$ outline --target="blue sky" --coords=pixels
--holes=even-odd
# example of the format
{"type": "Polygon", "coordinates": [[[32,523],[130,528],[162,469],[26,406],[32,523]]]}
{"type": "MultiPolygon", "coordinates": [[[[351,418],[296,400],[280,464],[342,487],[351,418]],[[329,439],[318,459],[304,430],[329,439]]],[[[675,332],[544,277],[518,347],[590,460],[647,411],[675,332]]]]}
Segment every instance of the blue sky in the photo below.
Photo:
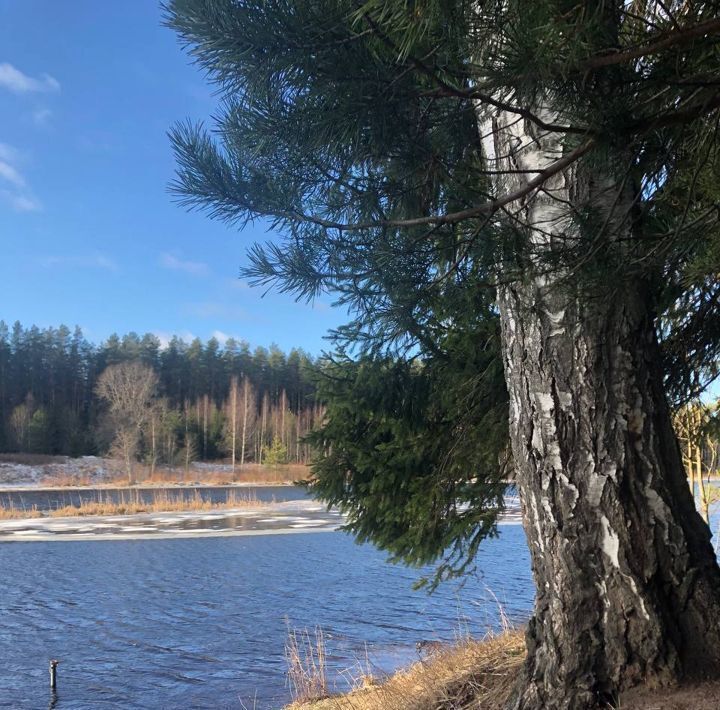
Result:
{"type": "Polygon", "coordinates": [[[186,337],[242,337],[254,346],[275,343],[286,350],[296,345],[316,354],[326,345],[322,335],[346,319],[326,298],[311,306],[277,294],[263,295],[237,278],[247,245],[270,236],[259,226],[239,233],[198,213],[188,213],[173,202],[166,189],[175,168],[166,130],[178,119],[209,119],[216,108],[211,88],[183,52],[174,34],[162,26],[158,1],[108,2],[104,0],[0,0],[0,298],[0,319],[40,325],[80,325],[91,340],[99,342],[113,332],[154,332],[164,339],[173,333],[186,337]]]}

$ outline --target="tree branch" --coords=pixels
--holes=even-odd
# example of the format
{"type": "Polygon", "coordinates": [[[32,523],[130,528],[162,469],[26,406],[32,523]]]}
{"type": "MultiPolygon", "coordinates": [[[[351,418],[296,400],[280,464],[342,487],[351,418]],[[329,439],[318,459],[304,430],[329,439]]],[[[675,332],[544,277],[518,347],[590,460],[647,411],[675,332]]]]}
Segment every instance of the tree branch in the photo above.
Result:
{"type": "MultiPolygon", "coordinates": [[[[409,57],[411,65],[434,81],[441,88],[436,92],[427,92],[426,96],[443,96],[478,100],[500,109],[520,116],[534,123],[541,128],[548,131],[588,135],[592,134],[592,130],[584,127],[566,126],[547,123],[527,109],[497,99],[490,95],[471,89],[467,90],[459,89],[448,83],[435,73],[433,69],[417,58],[409,57]]],[[[379,26],[368,13],[363,13],[364,18],[382,41],[394,51],[399,52],[399,49],[395,43],[379,26]]]]}
{"type": "Polygon", "coordinates": [[[555,162],[522,187],[495,200],[470,208],[456,212],[401,220],[389,220],[354,223],[339,223],[316,216],[294,212],[277,215],[300,222],[312,223],[327,229],[335,229],[339,231],[356,231],[379,228],[407,228],[420,226],[452,224],[476,217],[492,214],[507,205],[525,197],[541,186],[551,177],[566,169],[596,145],[595,139],[589,139],[569,153],[555,162]]]}
{"type": "Polygon", "coordinates": [[[690,122],[720,107],[720,92],[711,97],[705,101],[698,103],[680,111],[675,111],[660,116],[648,117],[637,120],[627,125],[630,130],[653,130],[658,128],[690,122]]]}
{"type": "Polygon", "coordinates": [[[712,19],[694,26],[669,33],[661,39],[630,49],[617,51],[604,55],[592,57],[580,63],[577,68],[581,71],[589,71],[614,65],[621,64],[646,56],[657,53],[672,46],[684,44],[705,35],[720,34],[720,19],[712,19]]]}

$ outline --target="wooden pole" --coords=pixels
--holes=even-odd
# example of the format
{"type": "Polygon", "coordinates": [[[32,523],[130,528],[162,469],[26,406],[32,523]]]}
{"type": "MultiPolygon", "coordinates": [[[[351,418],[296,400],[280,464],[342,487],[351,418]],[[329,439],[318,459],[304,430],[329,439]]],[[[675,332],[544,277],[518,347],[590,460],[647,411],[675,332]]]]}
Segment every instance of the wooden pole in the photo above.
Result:
{"type": "Polygon", "coordinates": [[[50,682],[50,687],[53,691],[56,690],[57,684],[57,667],[60,660],[52,659],[49,666],[50,682]]]}

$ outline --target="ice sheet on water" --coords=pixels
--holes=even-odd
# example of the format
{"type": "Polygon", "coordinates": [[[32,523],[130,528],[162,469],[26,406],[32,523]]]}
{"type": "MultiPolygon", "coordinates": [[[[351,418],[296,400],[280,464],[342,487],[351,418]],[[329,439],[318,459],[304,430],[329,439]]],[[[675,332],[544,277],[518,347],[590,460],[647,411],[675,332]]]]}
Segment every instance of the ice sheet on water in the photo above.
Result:
{"type": "Polygon", "coordinates": [[[158,528],[153,526],[124,526],[120,528],[122,532],[142,532],[149,531],[158,530],[158,528]]]}

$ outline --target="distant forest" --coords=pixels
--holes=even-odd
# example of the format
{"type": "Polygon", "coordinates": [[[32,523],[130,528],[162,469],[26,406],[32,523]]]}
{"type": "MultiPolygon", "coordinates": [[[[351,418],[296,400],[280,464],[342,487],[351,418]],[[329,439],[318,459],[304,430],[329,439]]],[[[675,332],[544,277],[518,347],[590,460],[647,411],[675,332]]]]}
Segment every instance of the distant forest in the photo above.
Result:
{"type": "MultiPolygon", "coordinates": [[[[112,445],[112,433],[108,431],[107,405],[98,395],[98,379],[109,366],[140,361],[156,373],[158,382],[144,426],[152,430],[152,463],[178,464],[193,460],[215,460],[230,456],[234,445],[240,463],[240,435],[244,462],[273,458],[272,462],[307,462],[310,451],[300,440],[322,414],[322,407],[316,400],[311,371],[315,363],[309,355],[295,348],[286,354],[276,347],[250,349],[247,342],[228,339],[223,345],[215,338],[187,343],[175,336],[164,348],[155,334],[112,336],[98,346],[87,341],[79,327],[24,328],[18,321],[10,328],[0,320],[0,451],[70,455],[108,454],[112,445]]],[[[146,432],[136,458],[148,458],[150,435],[146,432]]]]}

